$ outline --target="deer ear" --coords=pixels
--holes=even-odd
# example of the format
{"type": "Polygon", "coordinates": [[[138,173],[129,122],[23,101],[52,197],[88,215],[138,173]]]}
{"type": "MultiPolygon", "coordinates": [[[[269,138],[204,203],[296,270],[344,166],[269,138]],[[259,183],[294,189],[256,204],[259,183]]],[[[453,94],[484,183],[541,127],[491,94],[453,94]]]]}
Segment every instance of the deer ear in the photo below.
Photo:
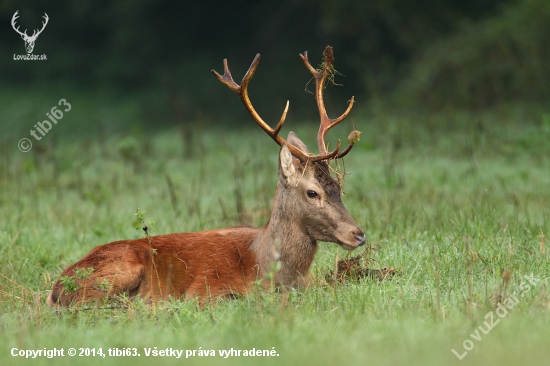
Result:
{"type": "Polygon", "coordinates": [[[286,183],[290,181],[295,177],[296,173],[296,169],[294,165],[294,158],[285,142],[281,146],[279,160],[279,167],[280,177],[282,174],[282,178],[284,178],[284,182],[286,183]]]}
{"type": "Polygon", "coordinates": [[[306,153],[310,153],[309,152],[307,147],[302,141],[294,132],[290,131],[288,135],[287,142],[301,150],[306,153]]]}

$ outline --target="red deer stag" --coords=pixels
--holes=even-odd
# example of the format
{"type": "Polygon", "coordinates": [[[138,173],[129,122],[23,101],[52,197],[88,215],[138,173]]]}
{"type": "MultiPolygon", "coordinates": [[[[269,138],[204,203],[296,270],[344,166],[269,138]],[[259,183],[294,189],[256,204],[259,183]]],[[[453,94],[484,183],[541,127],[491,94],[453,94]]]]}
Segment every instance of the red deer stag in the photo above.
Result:
{"type": "Polygon", "coordinates": [[[365,243],[365,236],[345,208],[341,200],[341,189],[337,181],[331,177],[327,160],[341,158],[352,149],[353,142],[343,151],[339,152],[340,142],[334,151],[328,153],[324,141],[325,133],[348,116],[354,101],[353,97],[343,116],[331,120],[327,115],[323,99],[324,84],[332,66],[332,49],[328,46],[324,54],[324,65],[319,71],[311,66],[306,52],[300,56],[305,65],[315,78],[317,103],[321,121],[317,139],[320,155],[309,154],[307,146],[291,131],[286,141],[278,135],[286,116],[288,105],[275,129],[271,129],[256,112],[248,96],[247,87],[259,63],[260,55],[256,56],[239,86],[234,82],[225,59],[223,76],[212,70],[214,75],[238,95],[253,118],[268,135],[280,145],[278,179],[270,220],[264,227],[236,227],[192,233],[169,234],[141,239],[119,241],[96,247],[87,255],[64,271],[65,281],[57,281],[47,300],[50,305],[63,305],[100,299],[125,292],[131,297],[138,295],[150,302],[183,296],[187,299],[198,297],[201,303],[212,298],[247,294],[257,279],[263,277],[276,262],[280,261],[279,269],[274,273],[277,286],[301,287],[307,283],[309,270],[318,246],[318,241],[333,242],[348,250],[352,250],[365,243]],[[88,276],[74,276],[89,268],[94,268],[88,276]],[[72,288],[68,288],[66,278],[72,278],[72,288]]]}

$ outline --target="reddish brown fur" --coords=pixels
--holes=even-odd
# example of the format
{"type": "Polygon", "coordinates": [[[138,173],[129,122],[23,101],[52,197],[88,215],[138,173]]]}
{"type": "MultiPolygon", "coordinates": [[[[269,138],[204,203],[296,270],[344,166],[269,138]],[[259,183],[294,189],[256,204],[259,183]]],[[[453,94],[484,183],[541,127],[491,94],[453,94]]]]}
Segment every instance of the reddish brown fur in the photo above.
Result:
{"type": "Polygon", "coordinates": [[[95,268],[88,279],[79,281],[79,289],[74,293],[64,292],[64,288],[60,281],[56,283],[48,299],[50,305],[58,304],[66,306],[73,302],[103,299],[107,294],[97,286],[107,279],[110,285],[108,293],[113,294],[128,292],[130,296],[140,295],[144,298],[156,301],[170,298],[179,298],[184,295],[186,299],[197,297],[205,301],[210,296],[217,297],[227,295],[244,295],[248,292],[250,284],[256,279],[259,269],[254,255],[249,246],[258,232],[258,228],[236,227],[227,229],[190,233],[174,234],[150,237],[151,247],[146,239],[119,241],[97,247],[78,262],[70,266],[63,272],[62,276],[74,276],[74,268],[95,268]]]}

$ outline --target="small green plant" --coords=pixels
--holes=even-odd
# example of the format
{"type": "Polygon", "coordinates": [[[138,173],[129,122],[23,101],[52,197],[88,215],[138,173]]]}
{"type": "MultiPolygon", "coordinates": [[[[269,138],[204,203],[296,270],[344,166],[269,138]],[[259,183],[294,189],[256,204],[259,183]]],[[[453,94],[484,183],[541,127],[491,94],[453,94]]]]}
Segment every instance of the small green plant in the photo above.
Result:
{"type": "Polygon", "coordinates": [[[109,282],[107,279],[104,279],[101,283],[97,284],[96,287],[99,291],[101,291],[105,293],[107,293],[110,287],[110,283],[109,282]]]}
{"type": "MultiPolygon", "coordinates": [[[[141,227],[145,233],[147,241],[148,241],[149,247],[153,256],[157,255],[157,249],[152,247],[151,239],[149,235],[149,231],[154,231],[154,222],[150,221],[148,226],[145,221],[145,215],[144,217],[145,212],[138,208],[135,213],[136,221],[134,225],[137,231],[141,227]]],[[[154,259],[154,257],[152,263],[155,272],[157,276],[158,284],[160,288],[160,282],[157,270],[154,259]]]]}
{"type": "Polygon", "coordinates": [[[75,275],[73,276],[75,277],[82,280],[87,279],[89,276],[94,270],[92,267],[86,269],[84,268],[75,268],[74,271],[75,275]]]}
{"type": "Polygon", "coordinates": [[[60,280],[66,290],[70,293],[76,292],[80,287],[77,282],[77,280],[84,280],[88,278],[90,274],[95,270],[91,268],[76,268],[72,271],[75,273],[73,276],[60,276],[60,280]]]}
{"type": "Polygon", "coordinates": [[[134,215],[135,217],[136,215],[136,219],[134,222],[134,226],[136,230],[142,229],[145,233],[148,238],[148,233],[155,230],[155,224],[153,221],[149,221],[148,226],[145,221],[145,217],[144,215],[146,211],[142,211],[139,207],[134,215]]]}
{"type": "Polygon", "coordinates": [[[73,276],[60,276],[60,281],[63,285],[66,291],[70,293],[76,292],[79,288],[79,287],[76,281],[73,276]]]}

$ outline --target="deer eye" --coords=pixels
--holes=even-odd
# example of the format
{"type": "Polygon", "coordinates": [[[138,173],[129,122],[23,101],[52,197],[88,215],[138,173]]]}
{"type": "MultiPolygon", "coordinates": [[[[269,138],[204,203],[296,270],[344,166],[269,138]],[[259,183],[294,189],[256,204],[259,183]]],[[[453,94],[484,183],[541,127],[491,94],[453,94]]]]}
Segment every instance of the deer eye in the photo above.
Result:
{"type": "Polygon", "coordinates": [[[307,196],[310,198],[314,198],[318,196],[317,192],[313,190],[308,190],[307,192],[307,196]]]}

